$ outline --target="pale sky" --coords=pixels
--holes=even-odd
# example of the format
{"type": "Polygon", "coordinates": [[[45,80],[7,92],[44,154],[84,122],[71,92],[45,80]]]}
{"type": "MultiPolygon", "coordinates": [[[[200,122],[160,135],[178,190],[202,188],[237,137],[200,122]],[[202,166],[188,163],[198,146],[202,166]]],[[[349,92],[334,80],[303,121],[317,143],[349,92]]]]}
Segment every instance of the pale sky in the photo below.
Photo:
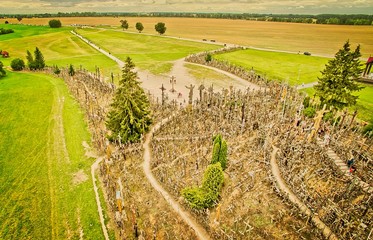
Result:
{"type": "Polygon", "coordinates": [[[87,12],[91,11],[96,12],[210,12],[265,13],[272,13],[315,14],[327,13],[350,14],[373,14],[373,0],[0,0],[0,13],[45,13],[68,12],[87,12]]]}

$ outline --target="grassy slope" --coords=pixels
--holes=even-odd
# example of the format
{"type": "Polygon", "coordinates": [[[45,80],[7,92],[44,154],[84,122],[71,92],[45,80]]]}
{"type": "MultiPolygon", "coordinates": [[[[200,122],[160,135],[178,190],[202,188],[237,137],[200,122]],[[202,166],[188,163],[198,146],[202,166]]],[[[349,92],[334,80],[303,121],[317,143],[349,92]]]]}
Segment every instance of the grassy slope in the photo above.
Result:
{"type": "MultiPolygon", "coordinates": [[[[115,62],[93,49],[88,45],[80,40],[69,32],[71,28],[66,28],[52,29],[48,27],[36,26],[13,25],[10,27],[16,31],[12,34],[7,34],[5,38],[0,37],[0,49],[7,50],[10,54],[11,58],[2,60],[5,65],[10,65],[11,60],[16,57],[21,58],[26,62],[26,51],[28,50],[33,53],[35,47],[38,47],[42,52],[47,65],[52,65],[56,64],[63,67],[72,64],[77,68],[81,65],[90,71],[94,72],[97,65],[100,68],[105,76],[110,76],[110,72],[119,73],[119,68],[115,62]]],[[[9,27],[9,25],[0,24],[0,27],[9,27]]]]}
{"type": "Polygon", "coordinates": [[[306,56],[302,54],[293,54],[262,51],[247,49],[248,50],[237,51],[216,55],[213,57],[219,60],[225,60],[237,65],[242,66],[249,70],[254,69],[257,74],[264,75],[270,79],[276,79],[282,81],[288,81],[292,85],[296,85],[304,83],[308,83],[317,81],[317,77],[320,76],[320,72],[324,67],[328,59],[319,57],[310,56],[306,56]]]}
{"type": "Polygon", "coordinates": [[[0,239],[65,239],[69,236],[77,239],[79,235],[78,218],[80,218],[80,223],[86,239],[97,239],[102,238],[90,175],[90,166],[93,160],[85,157],[81,141],[89,141],[90,137],[83,119],[83,115],[74,100],[70,97],[64,84],[61,80],[40,74],[22,73],[8,73],[7,77],[0,80],[0,136],[5,136],[0,139],[0,201],[2,205],[0,212],[0,239]],[[63,151],[60,142],[62,137],[59,133],[56,122],[58,97],[64,97],[63,120],[65,128],[64,133],[69,157],[69,161],[63,158],[63,151]],[[72,184],[73,174],[82,169],[89,179],[78,185],[72,184]]]}
{"type": "Polygon", "coordinates": [[[205,51],[219,48],[219,46],[195,42],[171,39],[158,36],[152,36],[140,34],[131,34],[119,31],[102,30],[92,29],[79,29],[77,32],[124,61],[127,56],[132,58],[136,66],[142,69],[146,69],[156,74],[166,73],[169,72],[172,66],[170,62],[181,58],[193,53],[205,51]]]}
{"type": "MultiPolygon", "coordinates": [[[[250,70],[252,67],[258,73],[266,76],[271,79],[277,79],[281,81],[289,81],[290,84],[295,85],[317,81],[317,77],[320,76],[320,71],[324,69],[324,67],[328,60],[327,58],[322,58],[318,57],[283,53],[270,52],[247,49],[249,50],[238,51],[216,55],[213,57],[220,60],[225,60],[237,65],[242,66],[250,70]],[[298,72],[299,74],[299,81],[298,78],[298,72]]],[[[366,120],[373,118],[373,85],[364,84],[365,89],[357,93],[359,100],[357,106],[358,113],[359,118],[366,120]]],[[[311,95],[315,92],[309,88],[306,92],[311,95]]]]}

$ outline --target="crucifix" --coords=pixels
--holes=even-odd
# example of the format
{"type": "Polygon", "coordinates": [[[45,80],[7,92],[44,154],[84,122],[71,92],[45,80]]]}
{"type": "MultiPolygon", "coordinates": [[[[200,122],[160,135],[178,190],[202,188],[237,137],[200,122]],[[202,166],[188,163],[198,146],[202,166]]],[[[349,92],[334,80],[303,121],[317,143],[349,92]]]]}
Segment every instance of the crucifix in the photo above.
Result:
{"type": "Polygon", "coordinates": [[[187,103],[192,104],[193,102],[193,90],[195,86],[191,84],[189,85],[191,86],[186,86],[187,89],[189,89],[189,102],[187,103]]]}
{"type": "Polygon", "coordinates": [[[171,87],[170,92],[174,93],[175,92],[177,91],[174,89],[174,85],[176,84],[176,77],[175,76],[171,76],[170,83],[171,83],[171,87]]]}
{"type": "Polygon", "coordinates": [[[321,122],[321,121],[323,117],[326,112],[330,112],[327,110],[326,109],[326,104],[324,104],[323,109],[319,111],[317,111],[317,116],[313,119],[315,120],[313,128],[309,136],[308,137],[308,142],[311,142],[313,138],[314,138],[316,134],[319,129],[321,122]]]}

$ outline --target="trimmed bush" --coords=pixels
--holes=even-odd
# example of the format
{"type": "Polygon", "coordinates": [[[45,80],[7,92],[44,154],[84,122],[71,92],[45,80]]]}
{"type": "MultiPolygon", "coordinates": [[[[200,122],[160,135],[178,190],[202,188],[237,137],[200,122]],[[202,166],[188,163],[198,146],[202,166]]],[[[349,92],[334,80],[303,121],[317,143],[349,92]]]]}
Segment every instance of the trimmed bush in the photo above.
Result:
{"type": "Polygon", "coordinates": [[[181,194],[186,200],[191,207],[197,209],[211,208],[217,203],[224,181],[224,177],[223,170],[220,163],[218,163],[209,165],[206,170],[204,174],[202,185],[201,187],[194,187],[190,188],[188,187],[182,190],[181,194]]]}
{"type": "Polygon", "coordinates": [[[25,67],[25,63],[22,59],[18,58],[16,58],[12,60],[11,63],[11,68],[15,71],[20,71],[24,69],[25,67]]]}
{"type": "Polygon", "coordinates": [[[219,134],[214,137],[213,153],[212,156],[211,164],[216,164],[214,163],[220,162],[223,169],[224,170],[226,169],[227,161],[227,144],[225,140],[223,139],[222,138],[221,134],[219,134]]]}
{"type": "Polygon", "coordinates": [[[306,117],[311,118],[313,118],[315,116],[316,112],[316,110],[312,107],[308,107],[304,109],[303,113],[306,117]]]}

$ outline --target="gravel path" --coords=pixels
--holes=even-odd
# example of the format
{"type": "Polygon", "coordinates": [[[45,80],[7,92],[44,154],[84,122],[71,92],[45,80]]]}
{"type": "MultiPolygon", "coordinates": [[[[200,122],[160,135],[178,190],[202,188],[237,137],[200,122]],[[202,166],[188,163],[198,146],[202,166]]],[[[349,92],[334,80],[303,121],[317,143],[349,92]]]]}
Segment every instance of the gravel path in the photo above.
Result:
{"type": "Polygon", "coordinates": [[[281,191],[285,193],[285,194],[291,202],[295,204],[301,211],[302,212],[311,218],[311,220],[315,225],[318,228],[322,231],[326,239],[332,240],[336,240],[338,239],[328,226],[323,223],[320,219],[320,218],[314,215],[311,211],[290,189],[286,184],[282,177],[281,176],[280,171],[278,165],[276,161],[276,155],[279,149],[277,147],[273,146],[273,151],[272,151],[270,163],[271,171],[276,181],[278,187],[281,191]]]}
{"type": "Polygon", "coordinates": [[[150,164],[151,160],[150,142],[152,138],[154,133],[164,124],[171,120],[174,115],[164,119],[153,127],[150,132],[146,135],[146,139],[143,146],[144,148],[144,156],[143,169],[148,180],[151,184],[155,190],[157,190],[180,217],[192,228],[193,228],[196,234],[199,239],[210,239],[208,234],[203,227],[199,225],[191,215],[187,212],[183,210],[179,203],[174,200],[171,196],[161,185],[155,178],[151,170],[150,164]]]}

